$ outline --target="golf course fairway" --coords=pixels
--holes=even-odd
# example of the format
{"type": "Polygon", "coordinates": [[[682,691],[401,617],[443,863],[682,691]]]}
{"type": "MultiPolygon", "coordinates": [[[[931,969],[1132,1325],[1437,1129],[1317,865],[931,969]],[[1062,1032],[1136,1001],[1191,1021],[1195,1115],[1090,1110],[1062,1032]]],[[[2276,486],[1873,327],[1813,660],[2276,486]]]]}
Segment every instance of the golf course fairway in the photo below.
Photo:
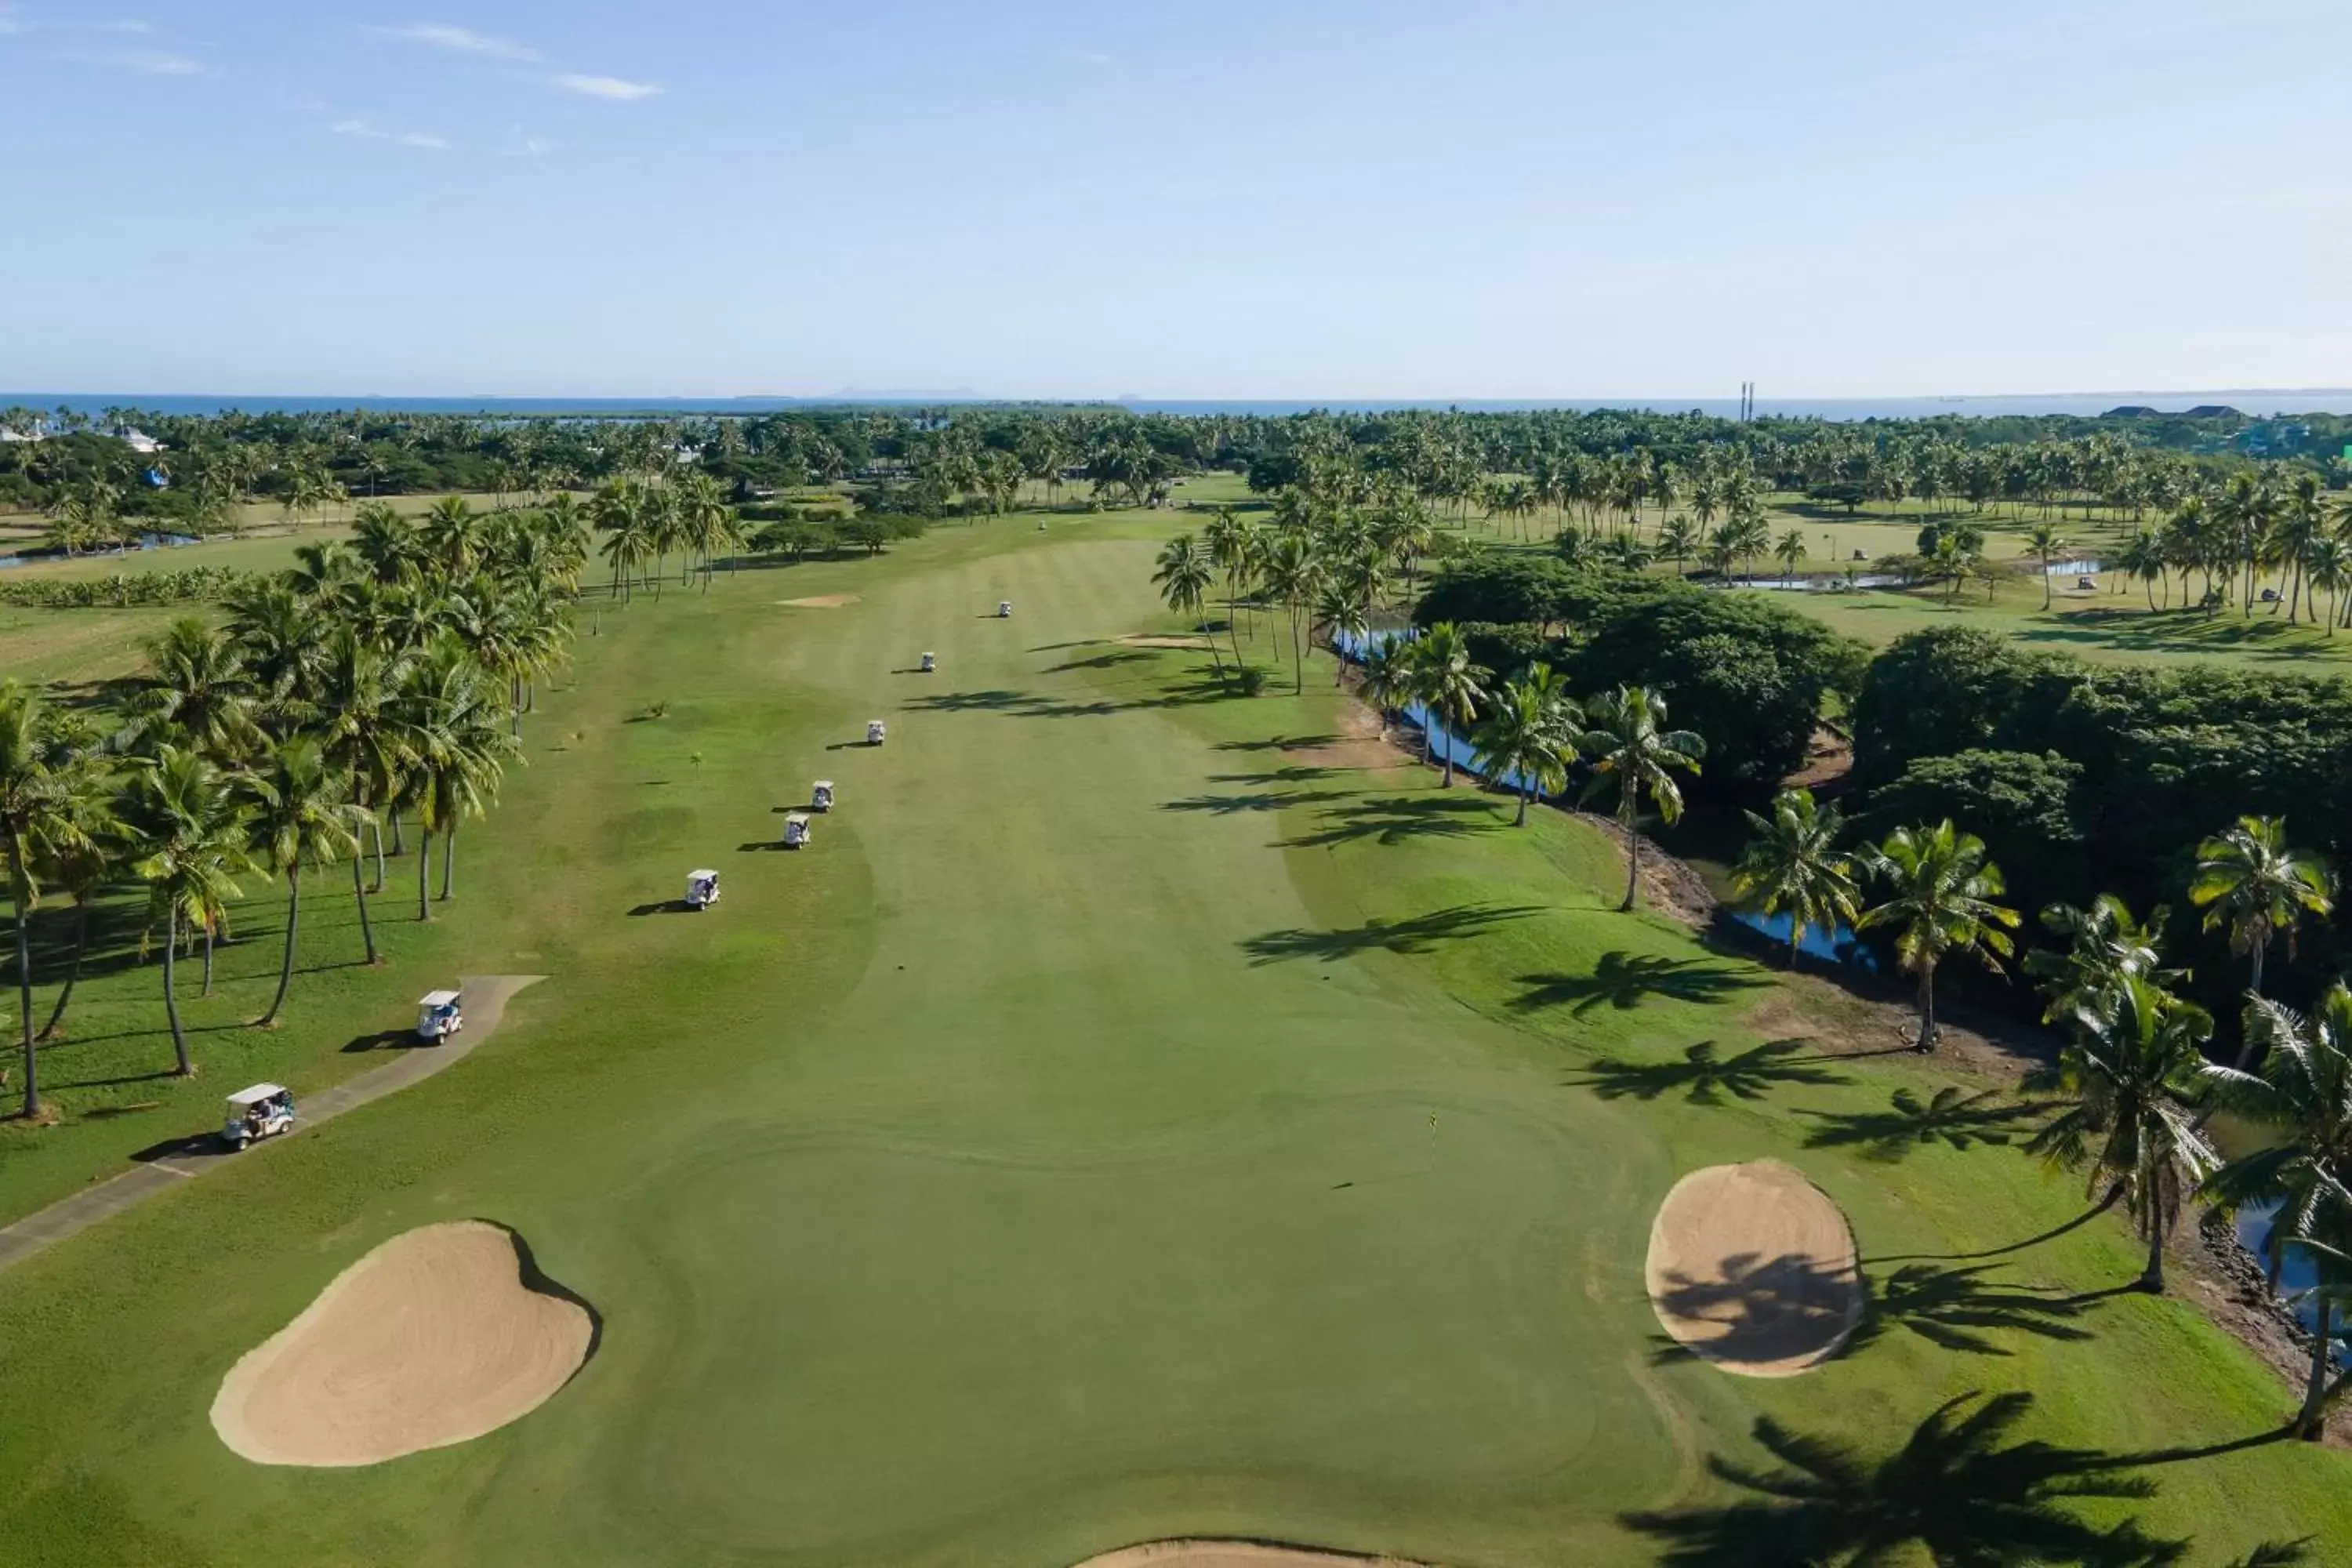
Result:
{"type": "MultiPolygon", "coordinates": [[[[2285,1391],[2185,1302],[2126,1295],[1951,1331],[1879,1310],[1819,1370],[1770,1383],[1725,1376],[1664,1340],[1643,1283],[1653,1215],[1683,1173],[1763,1158],[1797,1165],[1849,1218],[1877,1295],[1904,1258],[2005,1246],[2078,1214],[2081,1187],[2006,1149],[1923,1147],[1896,1161],[1805,1142],[1821,1119],[1883,1110],[1893,1089],[1947,1081],[1906,1058],[1855,1059],[1744,1096],[1595,1091],[1598,1068],[1807,1034],[1811,990],[1701,945],[1664,918],[1615,913],[1616,851],[1590,827],[1551,811],[1514,830],[1507,805],[1407,763],[1365,772],[1310,760],[1349,720],[1327,658],[1255,700],[1215,696],[1204,651],[1116,641],[1175,629],[1148,582],[1162,521],[1128,514],[946,526],[881,558],[740,572],[604,611],[559,690],[541,692],[500,809],[466,835],[467,893],[331,1042],[390,1025],[432,974],[538,973],[480,1051],[455,1068],[107,1221],[0,1276],[0,1557],[12,1563],[730,1563],[1056,1568],[1153,1539],[1232,1535],[1447,1564],[1643,1564],[1664,1549],[1623,1515],[1735,1499],[1707,1458],[1769,1464],[1748,1434],[1757,1415],[1882,1452],[1958,1394],[2032,1390],[2032,1436],[2122,1451],[2227,1440],[2276,1424],[2285,1391]],[[221,1444],[206,1415],[226,1373],[373,1247],[417,1226],[475,1218],[509,1227],[601,1320],[594,1354],[545,1405],[476,1440],[354,1469],[252,1465],[221,1444]],[[777,851],[782,816],[820,776],[839,786],[806,851],[777,851]],[[722,870],[725,900],[703,915],[667,909],[694,866],[722,870]]],[[[2271,1534],[2352,1545],[2352,1466],[2291,1443],[2162,1468],[2153,1501],[2095,1506],[2200,1542],[2200,1563],[2271,1534]]],[[[2104,1220],[2015,1256],[1998,1282],[2057,1300],[2129,1281],[2137,1244],[2104,1220]]],[[[346,939],[327,879],[315,941],[346,939]]]]}

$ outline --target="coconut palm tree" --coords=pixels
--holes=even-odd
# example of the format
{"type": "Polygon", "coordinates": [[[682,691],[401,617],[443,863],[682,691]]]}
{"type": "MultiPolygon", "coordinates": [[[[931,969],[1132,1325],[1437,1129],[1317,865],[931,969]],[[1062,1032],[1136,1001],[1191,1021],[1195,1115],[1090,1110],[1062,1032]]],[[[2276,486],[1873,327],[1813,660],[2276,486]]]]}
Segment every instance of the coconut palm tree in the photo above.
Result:
{"type": "Polygon", "coordinates": [[[436,829],[443,837],[442,901],[454,891],[454,840],[462,820],[481,817],[497,795],[504,763],[520,753],[520,746],[506,727],[497,686],[454,639],[436,645],[414,665],[392,705],[394,737],[403,757],[407,799],[416,809],[420,832],[418,854],[418,919],[431,919],[427,895],[431,840],[436,829]]]}
{"type": "Polygon", "coordinates": [[[1303,647],[1301,640],[1302,622],[1324,579],[1327,566],[1312,540],[1303,532],[1292,532],[1276,539],[1265,552],[1258,569],[1260,593],[1283,605],[1289,620],[1294,654],[1294,692],[1303,691],[1303,647]]]}
{"type": "MultiPolygon", "coordinates": [[[[1477,714],[1494,672],[1472,661],[1466,638],[1453,622],[1433,625],[1409,645],[1413,676],[1413,696],[1423,704],[1435,726],[1443,726],[1452,737],[1464,735],[1477,714]]],[[[1443,760],[1443,785],[1450,787],[1453,782],[1453,752],[1450,745],[1443,760]]],[[[1424,725],[1424,763],[1431,746],[1430,725],[1424,725]]]]}
{"type": "Polygon", "coordinates": [[[1361,698],[1374,708],[1381,720],[1382,739],[1386,738],[1392,715],[1414,698],[1414,673],[1411,645],[1400,637],[1386,637],[1367,643],[1359,663],[1361,698]]]}
{"type": "Polygon", "coordinates": [[[151,889],[151,910],[163,918],[163,981],[166,1013],[175,1054],[175,1076],[187,1077],[194,1072],[176,1001],[174,964],[184,923],[203,934],[209,951],[230,900],[237,896],[236,877],[249,868],[241,801],[229,774],[200,752],[166,742],[132,773],[121,813],[137,857],[131,870],[151,889]]]}
{"type": "Polygon", "coordinates": [[[2352,543],[2333,537],[2315,540],[2308,551],[2307,568],[2311,593],[2315,606],[2316,595],[2324,590],[2329,596],[2329,613],[2326,618],[2326,637],[2334,637],[2343,617],[2343,596],[2346,589],[2352,586],[2352,543]]]}
{"type": "MultiPolygon", "coordinates": [[[[320,734],[330,762],[347,779],[349,799],[373,815],[397,801],[404,763],[388,706],[405,671],[406,659],[390,660],[345,627],[330,637],[320,661],[319,712],[322,721],[320,734]]],[[[362,854],[352,857],[352,884],[367,963],[378,961],[369,914],[362,854]]],[[[383,852],[381,833],[370,826],[376,857],[376,889],[382,888],[383,852]]]]}
{"type": "Polygon", "coordinates": [[[1805,535],[1801,529],[1790,528],[1782,534],[1774,548],[1773,553],[1781,565],[1785,578],[1793,581],[1799,564],[1806,559],[1808,553],[1805,535]]]}
{"type": "Polygon", "coordinates": [[[1929,1053],[1937,1044],[1934,986],[1939,966],[1952,957],[1969,957],[1997,974],[2014,946],[2007,931],[2020,924],[2017,912],[1994,901],[2005,889],[2000,868],[1988,859],[1983,842],[1945,820],[1934,827],[1898,826],[1866,858],[1867,868],[1890,885],[1888,900],[1864,911],[1857,928],[1891,930],[1900,968],[1918,977],[1921,1026],[1916,1048],[1929,1053]]]}
{"type": "Polygon", "coordinates": [[[1684,804],[1674,773],[1698,773],[1706,748],[1704,739],[1692,731],[1665,730],[1667,705],[1664,697],[1644,688],[1622,686],[1610,694],[1585,704],[1584,717],[1591,727],[1577,736],[1574,744],[1594,770],[1585,795],[1590,801],[1614,793],[1614,814],[1627,843],[1630,875],[1620,911],[1631,911],[1637,902],[1640,856],[1639,807],[1644,795],[1662,821],[1670,826],[1680,818],[1684,804]]]}
{"type": "Polygon", "coordinates": [[[2028,1147],[2056,1163],[2089,1172],[2091,1195],[2110,1188],[2119,1191],[2149,1250],[2139,1287],[2152,1294],[2163,1291],[2163,1246],[2190,1192],[2220,1162],[2186,1103],[2198,1092],[2205,1063],[2200,1048],[2212,1033],[2212,1017],[2202,1009],[2163,992],[2147,973],[2131,973],[2077,999],[2063,1017],[2072,1037],[2054,1068],[2028,1081],[2032,1089],[2063,1096],[2066,1107],[2037,1133],[2028,1147]]]}
{"type": "Polygon", "coordinates": [[[2026,536],[2027,550],[2040,564],[2044,588],[2044,611],[2052,607],[2053,580],[2049,570],[2054,563],[2063,558],[2074,546],[2055,525],[2044,522],[2036,525],[2026,536]]]}
{"type": "Polygon", "coordinates": [[[1662,524],[1655,539],[1656,554],[1673,563],[1677,575],[1682,575],[1685,562],[1700,552],[1703,542],[1701,532],[1694,529],[1688,519],[1677,513],[1662,524]]]}
{"type": "Polygon", "coordinates": [[[318,739],[299,733],[273,744],[256,769],[238,781],[248,801],[249,853],[287,883],[288,900],[280,975],[273,998],[255,1026],[272,1027],[289,993],[297,946],[302,875],[307,870],[362,852],[358,831],[367,815],[347,798],[348,781],[331,767],[318,739]]]}
{"type": "Polygon", "coordinates": [[[1191,616],[1208,640],[1218,672],[1222,676],[1222,658],[1204,616],[1205,595],[1214,579],[1214,562],[1190,532],[1171,539],[1159,553],[1152,580],[1171,610],[1191,616]]]}
{"type": "Polygon", "coordinates": [[[1483,773],[1499,786],[1509,773],[1517,773],[1516,826],[1525,826],[1529,803],[1542,794],[1557,794],[1566,784],[1577,714],[1563,706],[1552,688],[1541,681],[1510,680],[1492,694],[1487,712],[1471,735],[1483,773]]]}
{"type": "Polygon", "coordinates": [[[2039,977],[2048,1000],[2042,1021],[2058,1023],[2085,1007],[2095,1009],[2127,980],[2141,977],[2161,985],[2181,977],[2182,972],[2162,968],[2161,936],[2168,912],[2159,905],[2146,922],[2136,920],[2125,900],[2102,892],[2087,909],[2055,901],[2040,911],[2041,924],[2067,942],[2065,950],[2035,948],[2021,962],[2025,973],[2039,977]]]}
{"type": "Polygon", "coordinates": [[[352,546],[373,580],[388,584],[404,581],[424,570],[427,553],[416,528],[386,502],[373,501],[362,505],[355,514],[352,546]]]}
{"type": "Polygon", "coordinates": [[[146,646],[151,669],[138,683],[128,702],[130,742],[144,748],[170,742],[233,763],[259,742],[259,687],[247,671],[237,644],[200,618],[190,616],[176,620],[146,646]]]}
{"type": "Polygon", "coordinates": [[[1771,817],[1745,811],[1754,834],[1733,870],[1732,890],[1740,906],[1769,916],[1785,912],[1791,921],[1788,951],[1788,966],[1794,968],[1807,931],[1851,928],[1858,918],[1859,895],[1851,858],[1835,847],[1846,825],[1835,806],[1821,807],[1808,788],[1780,790],[1773,801],[1771,817]]]}
{"type": "Polygon", "coordinates": [[[97,837],[91,825],[102,815],[103,782],[86,757],[59,747],[47,706],[39,689],[11,679],[0,680],[0,856],[4,856],[13,914],[24,1079],[22,1113],[28,1121],[40,1117],[33,1019],[29,915],[40,898],[42,872],[61,858],[93,848],[97,837]]]}
{"type": "Polygon", "coordinates": [[[2327,1384],[2333,1309],[2342,1303],[2352,1273],[2344,1256],[2352,1230],[2352,993],[2341,980],[2330,987],[2308,1017],[2270,1000],[2256,998],[2247,1007],[2245,1034],[2263,1056],[2257,1074],[2213,1066],[2204,1071],[2215,1103],[2263,1129],[2259,1147],[2227,1163],[2206,1183],[2208,1194],[2232,1211],[2251,1204],[2275,1204],[2276,1211],[2264,1253],[2274,1288],[2288,1248],[2305,1251],[2339,1288],[2319,1293],[2320,1320],[2299,1427],[2314,1436],[2332,1393],[2327,1384]]]}
{"type": "MultiPolygon", "coordinates": [[[[2206,931],[2226,931],[2232,949],[2250,957],[2250,995],[2262,996],[2265,952],[2274,937],[2285,936],[2290,962],[2294,958],[2296,931],[2305,914],[2326,916],[2332,909],[2334,876],[2323,856],[2287,845],[2283,818],[2246,816],[2231,826],[2200,843],[2189,889],[2189,901],[2206,911],[2203,925],[2206,931]]],[[[2234,1066],[2244,1068],[2249,1045],[2242,1044],[2234,1066]]]]}

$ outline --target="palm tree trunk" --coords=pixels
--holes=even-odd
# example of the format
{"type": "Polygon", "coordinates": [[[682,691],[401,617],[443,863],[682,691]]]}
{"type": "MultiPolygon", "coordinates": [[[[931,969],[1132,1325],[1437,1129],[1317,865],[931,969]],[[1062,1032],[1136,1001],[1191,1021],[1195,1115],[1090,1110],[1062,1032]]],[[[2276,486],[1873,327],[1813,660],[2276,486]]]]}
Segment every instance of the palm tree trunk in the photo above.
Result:
{"type": "MultiPolygon", "coordinates": [[[[1449,727],[1448,733],[1449,743],[1442,757],[1443,774],[1442,783],[1444,787],[1452,787],[1454,781],[1453,751],[1451,743],[1452,734],[1449,727]]],[[[1443,723],[1444,716],[1442,711],[1431,714],[1433,721],[1443,723]]],[[[1425,742],[1428,735],[1425,730],[1425,742]]]]}
{"type": "Polygon", "coordinates": [[[76,932],[74,955],[68,977],[58,997],[49,1018],[37,1037],[37,1041],[47,1041],[54,1037],[61,1025],[76,986],[87,949],[88,899],[78,897],[76,900],[76,932]]]}
{"type": "Polygon", "coordinates": [[[1303,692],[1303,651],[1300,645],[1300,619],[1298,610],[1294,607],[1291,614],[1291,625],[1294,653],[1294,695],[1303,692]]]}
{"type": "Polygon", "coordinates": [[[1631,805],[1634,797],[1628,794],[1629,807],[1620,813],[1620,825],[1626,836],[1629,862],[1629,874],[1626,890],[1619,912],[1632,911],[1636,906],[1639,882],[1641,837],[1638,831],[1637,813],[1631,805]]]}
{"type": "Polygon", "coordinates": [[[417,858],[417,919],[421,923],[432,920],[428,900],[429,886],[431,828],[420,817],[420,848],[417,858]]]}
{"type": "Polygon", "coordinates": [[[1932,965],[1922,969],[1919,996],[1919,1005],[1922,1022],[1920,1034],[1915,1048],[1921,1053],[1933,1053],[1937,1043],[1937,1026],[1935,1017],[1934,969],[1932,965]]]}
{"type": "Polygon", "coordinates": [[[1523,784],[1519,795],[1514,826],[1525,826],[1529,801],[1532,794],[1532,785],[1523,784]]]}
{"type": "MultiPolygon", "coordinates": [[[[2249,943],[2251,954],[2250,994],[2257,999],[2262,995],[2264,950],[2267,944],[2267,932],[2263,939],[2249,943]]],[[[2235,1071],[2246,1071],[2252,1047],[2252,1038],[2242,1037],[2241,1046],[2232,1065],[2235,1071]]]]}
{"type": "Polygon", "coordinates": [[[2150,1238],[2147,1266],[2138,1283],[2142,1291],[2151,1294],[2163,1294],[2165,1288],[2164,1267],[2164,1228],[2160,1215],[2151,1214],[2150,1238]]]}
{"type": "Polygon", "coordinates": [[[167,908],[166,942],[163,948],[163,984],[167,1019],[173,1044],[175,1058],[174,1076],[184,1078],[193,1076],[194,1069],[188,1052],[184,1032],[177,1007],[174,985],[178,929],[176,905],[167,908]]]}
{"type": "Polygon", "coordinates": [[[211,996],[214,965],[215,932],[212,923],[208,921],[203,924],[202,934],[204,945],[203,952],[201,996],[207,997],[211,996]]]}
{"type": "Polygon", "coordinates": [[[439,895],[440,901],[448,901],[452,896],[454,879],[454,853],[457,827],[455,819],[444,835],[441,886],[439,895]]]}
{"type": "Polygon", "coordinates": [[[367,906],[367,896],[362,867],[363,856],[354,856],[352,863],[353,887],[360,924],[362,932],[366,963],[373,968],[379,962],[367,906]]]}
{"type": "MultiPolygon", "coordinates": [[[[370,891],[379,893],[383,890],[386,877],[385,851],[381,824],[371,824],[370,830],[373,841],[375,865],[373,878],[370,891]]],[[[394,820],[397,821],[396,812],[394,820]]]]}
{"type": "Polygon", "coordinates": [[[2333,1337],[2333,1300],[2324,1292],[2319,1295],[2312,1363],[2307,1381],[2305,1401],[2296,1419],[2297,1435],[2306,1441],[2315,1441],[2324,1435],[2324,1412],[2329,1393],[2328,1379],[2333,1337]]]}
{"type": "Polygon", "coordinates": [[[398,811],[393,811],[389,816],[392,836],[390,853],[394,856],[404,854],[404,848],[401,816],[398,811]]]}
{"type": "Polygon", "coordinates": [[[41,1108],[37,1091],[35,1039],[31,1022],[32,991],[28,926],[28,899],[20,884],[14,900],[16,951],[19,995],[24,1076],[23,1116],[29,1121],[38,1117],[41,1108]]]}
{"type": "Polygon", "coordinates": [[[255,1026],[267,1027],[273,1026],[289,992],[296,949],[299,905],[299,869],[298,866],[288,872],[289,899],[286,930],[278,984],[270,1005],[255,1026]]]}

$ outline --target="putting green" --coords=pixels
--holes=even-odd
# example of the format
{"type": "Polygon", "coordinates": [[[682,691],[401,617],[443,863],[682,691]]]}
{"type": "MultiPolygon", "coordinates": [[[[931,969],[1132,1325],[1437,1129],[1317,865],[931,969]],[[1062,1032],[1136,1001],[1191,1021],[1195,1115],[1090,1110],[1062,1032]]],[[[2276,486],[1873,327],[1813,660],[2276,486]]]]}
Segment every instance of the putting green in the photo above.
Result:
{"type": "MultiPolygon", "coordinates": [[[[1802,1133],[1786,1111],[1622,1103],[1565,1080],[1603,1048],[1667,1056],[1777,994],[1749,965],[1717,963],[1666,927],[1607,913],[1605,845],[1557,818],[1514,836],[1490,801],[1412,775],[1334,773],[1269,742],[1329,730],[1330,697],[1196,703],[1181,675],[1204,656],[1113,641],[1162,627],[1148,585],[1151,523],[1117,518],[1037,536],[1026,525],[950,529],[884,559],[749,574],[604,615],[572,689],[544,695],[505,807],[468,841],[468,889],[434,938],[436,964],[548,973],[460,1068],[38,1254],[0,1286],[0,1531],[58,1563],[236,1562],[259,1530],[287,1563],[980,1564],[1062,1568],[1130,1542],[1226,1534],[1441,1563],[1636,1564],[1657,1554],[1617,1516],[1690,1497],[1759,1410],[1886,1437],[1985,1370],[1896,1334],[1793,1384],[1745,1384],[1697,1363],[1661,1364],[1641,1269],[1652,1212],[1679,1171],[1717,1160],[1791,1155],[1802,1133]],[[540,1268],[597,1303],[598,1353],[545,1405],[479,1440],[363,1468],[305,1473],[252,1467],[218,1443],[205,1413],[226,1369],[372,1247],[414,1226],[475,1216],[528,1235],[540,1268]],[[1717,975],[1537,1016],[1508,1002],[1511,986],[1601,953],[1717,975]],[[768,852],[814,777],[840,791],[808,852],[768,852]],[[654,912],[689,867],[724,868],[727,902],[702,917],[654,912]],[[816,616],[776,602],[838,593],[859,598],[816,616]],[[890,721],[887,747],[856,746],[869,717],[890,721]]],[[[2041,1387],[2055,1417],[2113,1443],[2189,1409],[2189,1432],[2241,1430],[2274,1396],[2175,1306],[2124,1302],[2112,1349],[2013,1337],[1996,1385],[2041,1387]],[[2193,1398],[2136,1373],[2149,1364],[2210,1372],[2193,1398]]],[[[1893,1174],[1840,1155],[1798,1156],[1852,1216],[1867,1249],[2013,1240],[2073,1205],[2013,1157],[1933,1153],[1893,1174]]],[[[2332,1456],[2244,1458],[2305,1521],[2332,1456]]],[[[2131,1268],[2129,1242],[2094,1230],[2065,1242],[2069,1279],[2131,1268]]],[[[1805,1091],[1808,1107],[1883,1106],[1887,1079],[1805,1091]]],[[[380,988],[395,1019],[415,976],[393,972],[380,988]]]]}

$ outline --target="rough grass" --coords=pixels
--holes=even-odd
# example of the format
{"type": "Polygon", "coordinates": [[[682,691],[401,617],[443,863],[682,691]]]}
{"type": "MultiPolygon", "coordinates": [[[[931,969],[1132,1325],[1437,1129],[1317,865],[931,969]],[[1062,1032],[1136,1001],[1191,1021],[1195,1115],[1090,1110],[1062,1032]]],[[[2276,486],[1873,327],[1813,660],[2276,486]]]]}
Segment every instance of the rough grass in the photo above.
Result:
{"type": "MultiPolygon", "coordinates": [[[[1842,1082],[1764,1081],[1753,1099],[1601,1093],[1609,1066],[1672,1066],[1702,1039],[1733,1052],[1797,1030],[1806,995],[1656,920],[1611,911],[1615,854],[1596,834],[1549,813],[1514,831],[1505,805],[1410,770],[1318,772],[1279,743],[1331,732],[1339,714],[1319,662],[1302,699],[1218,700],[1196,654],[1114,647],[1119,633],[1168,629],[1144,582],[1165,518],[1118,515],[951,526],[880,560],[779,568],[606,614],[565,689],[545,693],[503,808],[464,840],[460,900],[429,929],[386,909],[392,967],[306,976],[282,1036],[200,1035],[206,1079],[145,1113],[154,1138],[206,1125],[215,1094],[262,1062],[301,1089],[348,1070],[343,1044],[404,1022],[415,994],[460,971],[550,973],[458,1068],[132,1211],[10,1272],[0,1302],[0,1539],[37,1563],[239,1562],[261,1530],[285,1562],[1067,1563],[1120,1542],[1181,1533],[1265,1534],[1458,1563],[1638,1564],[1657,1555],[1618,1513],[1714,1495],[1704,1456],[1741,1455],[1756,1414],[1882,1447],[1956,1391],[2032,1387],[2044,1436],[2120,1447],[2237,1436],[2276,1419],[2286,1396],[2250,1359],[2179,1303],[2120,1297],[2086,1308],[2080,1342],[1997,1327],[1979,1352],[1952,1350],[1895,1321],[1812,1378],[1756,1384],[1659,1352],[1640,1271],[1651,1209],[1682,1170],[1766,1153],[1796,1162],[1849,1208],[1874,1279],[1899,1256],[2007,1244],[2070,1215],[2080,1190],[2000,1148],[1876,1160],[1805,1139],[1931,1078],[1903,1058],[1831,1064],[1842,1082]],[[604,1315],[603,1348],[570,1387],[521,1423],[467,1447],[335,1474],[255,1468],[220,1447],[203,1414],[222,1373],[352,1259],[409,1226],[473,1215],[509,1223],[604,1315]],[[842,787],[809,852],[766,850],[814,776],[842,787]],[[727,900],[709,916],[649,913],[698,863],[726,869],[727,900]],[[820,618],[772,601],[834,591],[863,598],[820,618]],[[876,715],[892,722],[886,748],[845,747],[876,715]]],[[[2171,1469],[2149,1518],[2220,1556],[2262,1535],[2311,1532],[2352,1550],[2343,1457],[2283,1447],[2171,1469]]],[[[2135,1248],[2105,1223],[2014,1258],[2002,1280],[2062,1295],[2129,1279],[2135,1248]]],[[[69,1090],[55,1153],[11,1158],[0,1193],[65,1185],[113,1155],[93,1088],[69,1090]]],[[[100,975],[89,1016],[144,1068],[161,1058],[150,969],[100,975]]],[[[268,913],[257,906],[214,1023],[254,1008],[268,913]]],[[[347,942],[348,896],[319,900],[320,954],[347,942]]],[[[106,1076],[96,1038],[58,1051],[106,1076]]]]}

